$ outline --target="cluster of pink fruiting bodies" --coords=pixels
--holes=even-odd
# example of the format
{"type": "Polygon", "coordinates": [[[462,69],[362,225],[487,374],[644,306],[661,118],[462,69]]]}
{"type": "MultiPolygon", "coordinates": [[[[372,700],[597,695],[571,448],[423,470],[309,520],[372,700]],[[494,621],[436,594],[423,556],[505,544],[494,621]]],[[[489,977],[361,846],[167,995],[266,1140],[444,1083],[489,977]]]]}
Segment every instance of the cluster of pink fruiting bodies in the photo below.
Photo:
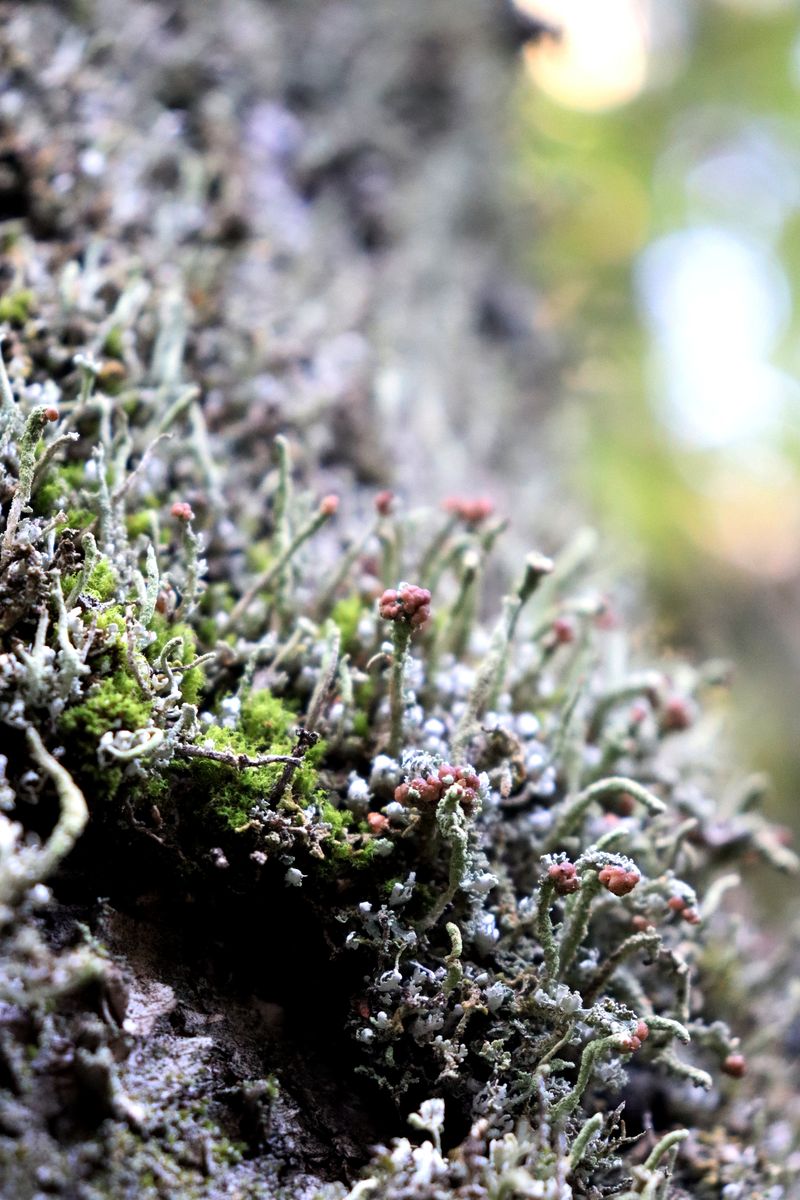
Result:
{"type": "Polygon", "coordinates": [[[405,623],[412,628],[419,628],[424,625],[430,615],[431,592],[416,585],[403,583],[396,589],[387,589],[381,596],[379,602],[379,612],[381,617],[386,620],[405,623]]]}
{"type": "Polygon", "coordinates": [[[460,805],[467,811],[473,811],[477,806],[479,798],[480,782],[477,774],[470,767],[457,767],[444,763],[426,776],[417,776],[398,786],[393,796],[397,802],[404,804],[412,803],[425,806],[435,807],[446,794],[455,788],[460,805]]]}

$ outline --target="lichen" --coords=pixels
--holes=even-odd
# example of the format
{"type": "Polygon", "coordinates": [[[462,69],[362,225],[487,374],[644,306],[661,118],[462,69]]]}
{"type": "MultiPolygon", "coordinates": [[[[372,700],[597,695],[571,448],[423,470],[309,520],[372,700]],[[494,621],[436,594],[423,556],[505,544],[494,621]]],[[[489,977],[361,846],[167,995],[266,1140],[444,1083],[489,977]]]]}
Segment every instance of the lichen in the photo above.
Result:
{"type": "MultiPolygon", "coordinates": [[[[676,658],[643,662],[580,540],[556,553],[501,557],[504,522],[483,497],[451,498],[438,513],[365,485],[337,497],[316,461],[315,394],[300,415],[274,422],[253,378],[229,401],[212,373],[219,354],[251,363],[253,329],[232,346],[194,313],[159,256],[144,263],[124,253],[126,227],[101,253],[90,237],[54,278],[31,239],[20,236],[19,261],[30,258],[41,325],[10,312],[0,380],[0,724],[10,748],[0,759],[1,1018],[0,1163],[13,1194],[277,1197],[299,1162],[329,1164],[302,1187],[353,1200],[499,1200],[509,1196],[572,1197],[791,1196],[792,1172],[774,1148],[793,1139],[784,1048],[798,1010],[788,960],[746,922],[748,899],[725,900],[757,857],[788,873],[795,856],[760,813],[758,787],[733,788],[710,750],[717,676],[676,658]]],[[[199,192],[219,190],[200,152],[164,227],[197,210],[199,192]]],[[[210,260],[183,262],[201,312],[210,260]]],[[[226,116],[216,94],[190,127],[198,136],[226,116]]],[[[71,214],[42,178],[57,230],[71,214]]],[[[168,168],[146,156],[148,178],[168,168]]],[[[238,143],[227,140],[214,172],[238,143]]]]}
{"type": "MultiPolygon", "coordinates": [[[[87,489],[84,475],[55,464],[57,431],[44,435],[34,457],[24,392],[9,411],[4,470],[44,476],[33,517],[17,504],[5,554],[5,576],[34,549],[43,603],[21,608],[5,653],[4,721],[14,730],[38,729],[88,796],[96,853],[111,852],[123,879],[134,870],[134,840],[145,832],[186,883],[220,897],[244,891],[258,910],[260,887],[300,890],[316,927],[337,956],[359,962],[339,974],[353,1078],[406,1113],[428,1093],[414,1124],[434,1131],[434,1141],[380,1152],[350,1195],[457,1195],[468,1182],[478,1195],[557,1184],[565,1197],[588,1187],[662,1191],[684,1152],[682,1132],[629,1159],[616,1106],[630,1094],[630,1078],[671,1079],[721,1095],[721,1077],[744,1072],[738,1037],[717,1012],[707,1021],[693,998],[714,958],[705,945],[703,896],[718,890],[718,836],[707,777],[690,756],[678,769],[668,764],[671,741],[699,726],[705,676],[686,665],[608,680],[603,671],[606,601],[589,590],[575,602],[556,562],[530,554],[481,652],[473,653],[467,626],[450,649],[447,624],[427,617],[461,590],[459,556],[471,554],[485,517],[458,530],[451,514],[432,540],[444,562],[435,592],[406,581],[439,561],[424,551],[415,566],[413,537],[400,507],[382,519],[406,548],[405,581],[373,580],[374,605],[364,603],[364,580],[338,570],[336,588],[351,595],[319,604],[332,591],[306,543],[321,536],[337,505],[288,492],[289,445],[282,441],[272,505],[279,511],[268,556],[232,585],[232,603],[212,605],[204,584],[205,550],[191,506],[166,494],[133,533],[127,509],[155,484],[120,452],[87,489]],[[79,496],[92,505],[94,533],[59,528],[54,507],[79,496]],[[441,1152],[442,1115],[473,1132],[450,1159],[441,1152]],[[474,1173],[466,1146],[474,1144],[493,1166],[474,1173]]],[[[793,865],[764,822],[749,811],[730,816],[732,835],[782,868],[793,865]]],[[[8,774],[10,793],[47,792],[51,780],[38,759],[21,756],[8,774]]],[[[115,1075],[105,1075],[104,1094],[118,1122],[131,1120],[115,1075]]],[[[215,1127],[207,1151],[222,1170],[239,1160],[215,1127]]],[[[144,1195],[154,1166],[145,1147],[131,1150],[144,1195]]],[[[100,468],[104,459],[102,424],[80,436],[100,468]]],[[[8,893],[19,908],[34,883],[8,893]]],[[[145,424],[145,456],[160,452],[145,424]]],[[[176,1175],[176,1185],[191,1196],[193,1180],[176,1175]]]]}

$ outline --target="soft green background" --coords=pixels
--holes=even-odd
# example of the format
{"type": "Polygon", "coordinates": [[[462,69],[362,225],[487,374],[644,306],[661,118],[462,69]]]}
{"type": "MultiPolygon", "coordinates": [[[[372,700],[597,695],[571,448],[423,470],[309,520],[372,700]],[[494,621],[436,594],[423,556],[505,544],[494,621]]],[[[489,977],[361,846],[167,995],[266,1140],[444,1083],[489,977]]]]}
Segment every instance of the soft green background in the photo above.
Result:
{"type": "MultiPolygon", "coordinates": [[[[601,529],[613,533],[632,566],[644,564],[664,641],[702,653],[723,654],[736,662],[735,735],[747,762],[768,768],[775,780],[773,814],[800,829],[796,797],[800,786],[800,442],[800,328],[800,6],[669,0],[671,38],[653,33],[648,83],[635,99],[610,111],[588,113],[554,102],[529,78],[518,89],[515,132],[520,191],[533,195],[529,266],[541,289],[537,322],[566,336],[572,357],[562,374],[557,441],[568,472],[601,529]],[[677,292],[661,286],[659,271],[668,277],[682,248],[688,270],[677,292]],[[725,260],[716,274],[709,257],[704,278],[697,275],[697,257],[722,245],[725,260]],[[678,369],[687,346],[693,386],[684,388],[678,369]],[[752,367],[753,379],[737,402],[735,392],[752,367]],[[641,273],[648,261],[652,268],[647,299],[641,273]],[[753,351],[749,332],[764,325],[753,351]],[[773,386],[776,398],[771,417],[766,403],[773,386]],[[695,242],[673,238],[694,231],[695,242]]],[[[609,50],[599,39],[597,56],[609,50]]]]}

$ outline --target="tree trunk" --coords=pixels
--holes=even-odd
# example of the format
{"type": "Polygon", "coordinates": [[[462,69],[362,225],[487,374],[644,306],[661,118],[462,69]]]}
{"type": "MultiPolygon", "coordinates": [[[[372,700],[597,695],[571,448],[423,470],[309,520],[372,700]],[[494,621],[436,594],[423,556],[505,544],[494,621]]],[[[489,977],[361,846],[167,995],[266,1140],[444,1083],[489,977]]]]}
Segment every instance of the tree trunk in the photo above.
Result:
{"type": "MultiPolygon", "coordinates": [[[[235,515],[272,469],[272,442],[278,430],[292,435],[304,474],[320,489],[345,488],[351,510],[359,508],[358,484],[400,487],[414,503],[483,487],[504,434],[495,413],[537,402],[527,301],[507,269],[511,245],[502,206],[505,165],[503,114],[514,79],[514,29],[500,0],[231,0],[224,4],[74,0],[74,4],[3,3],[0,192],[9,296],[29,292],[39,354],[29,377],[73,387],[73,350],[89,347],[100,357],[102,382],[166,389],[197,383],[211,435],[223,434],[236,460],[208,464],[208,490],[235,515]],[[58,289],[73,313],[65,322],[58,289]],[[126,311],[114,309],[127,286],[126,311]]],[[[311,1196],[322,1181],[352,1180],[374,1142],[395,1132],[388,1098],[384,1111],[360,1099],[326,994],[331,984],[325,946],[298,910],[286,936],[286,896],[276,894],[274,921],[251,927],[247,898],[233,893],[221,910],[179,883],[169,890],[155,832],[136,869],[98,861],[90,832],[43,916],[18,917],[5,966],[31,982],[22,941],[34,937],[41,968],[38,1017],[7,1000],[2,1009],[0,1148],[5,1196],[311,1196]],[[70,976],[76,997],[66,1007],[54,977],[65,946],[81,956],[98,938],[111,962],[96,988],[70,976]],[[149,1132],[170,1137],[176,1151],[162,1161],[149,1132]],[[24,1043],[39,1046],[31,1071],[24,1043]]],[[[19,320],[5,349],[29,345],[31,328],[19,320]]]]}

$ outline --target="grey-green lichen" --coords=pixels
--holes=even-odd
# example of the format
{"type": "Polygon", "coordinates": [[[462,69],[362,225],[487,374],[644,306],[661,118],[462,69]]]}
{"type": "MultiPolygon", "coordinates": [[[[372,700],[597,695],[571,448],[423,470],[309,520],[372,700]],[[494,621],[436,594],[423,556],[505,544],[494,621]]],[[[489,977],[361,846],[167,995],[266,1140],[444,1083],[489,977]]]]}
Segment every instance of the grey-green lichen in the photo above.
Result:
{"type": "MultiPolygon", "coordinates": [[[[52,1055],[46,1014],[66,996],[109,987],[115,973],[99,946],[53,954],[35,923],[52,902],[47,882],[68,868],[91,814],[82,871],[104,854],[128,887],[146,840],[161,848],[152,886],[166,886],[170,870],[195,892],[249,895],[254,917],[282,921],[259,897],[295,891],[338,967],[332,1004],[354,1088],[380,1096],[432,1139],[380,1149],[348,1197],[667,1196],[715,1194],[700,1149],[715,1127],[701,1093],[718,1109],[745,1066],[739,1043],[754,1021],[741,1012],[704,1011],[705,978],[726,920],[718,905],[731,876],[728,847],[735,843],[788,871],[795,861],[749,803],[718,809],[705,765],[702,705],[716,686],[686,664],[643,672],[627,660],[625,636],[589,582],[574,592],[575,562],[530,555],[491,632],[460,613],[465,561],[480,562],[494,539],[492,514],[455,501],[444,524],[420,533],[418,519],[378,496],[379,523],[355,539],[361,550],[342,571],[330,527],[340,505],[333,495],[317,501],[294,488],[290,441],[276,443],[276,472],[260,496],[264,515],[252,530],[258,566],[235,565],[224,544],[225,512],[205,504],[198,519],[189,501],[203,486],[204,456],[184,401],[131,418],[84,355],[75,395],[60,394],[45,416],[14,360],[1,366],[4,522],[0,588],[5,616],[0,717],[14,751],[4,765],[3,857],[0,866],[8,984],[3,999],[34,1022],[34,1054],[52,1055]],[[59,810],[51,831],[33,816],[53,793],[59,810]],[[30,955],[52,960],[49,980],[34,976],[30,955]],[[656,1092],[664,1111],[656,1127],[648,1115],[656,1092]],[[79,507],[89,519],[72,527],[65,512],[79,507]],[[171,426],[183,436],[173,445],[163,436],[171,426]],[[455,653],[450,622],[460,617],[455,653]]],[[[59,1036],[75,1039],[73,1104],[106,1117],[113,1144],[138,1143],[122,1156],[142,1196],[165,1179],[180,1195],[206,1194],[191,1174],[241,1170],[217,1116],[187,1158],[185,1136],[177,1153],[163,1097],[125,1090],[124,1009],[107,1019],[59,1036]]],[[[726,1167],[732,1182],[751,1177],[780,1190],[783,1173],[753,1146],[745,1171],[726,1167]]],[[[21,1099],[32,1086],[21,1059],[14,1087],[21,1099]]],[[[99,1186],[115,1167],[81,1168],[99,1186]]]]}
{"type": "MultiPolygon", "coordinates": [[[[117,6],[129,30],[116,47],[57,5],[13,5],[9,111],[20,125],[2,177],[27,193],[27,216],[2,227],[12,269],[0,314],[6,336],[0,380],[0,896],[0,1190],[17,1197],[365,1197],[405,1200],[612,1197],[789,1200],[798,1158],[790,1054],[796,1053],[798,1012],[785,955],[750,920],[745,876],[756,856],[791,871],[795,859],[759,813],[759,783],[731,787],[713,739],[720,673],[674,660],[648,667],[607,600],[582,536],[556,554],[502,559],[504,522],[478,497],[469,470],[443,516],[385,492],[381,454],[344,421],[369,389],[352,364],[366,345],[295,302],[319,287],[324,308],[338,314],[341,272],[361,297],[365,262],[354,247],[392,232],[392,210],[377,219],[369,153],[306,138],[290,108],[254,101],[279,12],[313,8],[294,5],[242,4],[254,65],[209,85],[200,60],[224,61],[228,21],[199,4],[159,26],[161,6],[117,6]],[[342,171],[355,236],[319,262],[320,240],[301,245],[309,194],[342,171]],[[119,78],[146,75],[160,97],[120,159],[115,96],[100,90],[104,60],[120,53],[119,78]],[[39,156],[56,91],[106,151],[85,160],[80,127],[39,156]],[[280,300],[264,335],[263,293],[280,300]],[[44,45],[55,61],[49,84],[40,70],[44,45]],[[228,288],[214,289],[224,261],[228,288]]],[[[337,60],[321,4],[324,37],[308,61],[337,60]]],[[[429,6],[387,5],[417,28],[429,6]]],[[[466,45],[468,4],[458,3],[451,28],[466,45]]],[[[559,543],[544,512],[540,526],[549,550],[559,543]]]]}

